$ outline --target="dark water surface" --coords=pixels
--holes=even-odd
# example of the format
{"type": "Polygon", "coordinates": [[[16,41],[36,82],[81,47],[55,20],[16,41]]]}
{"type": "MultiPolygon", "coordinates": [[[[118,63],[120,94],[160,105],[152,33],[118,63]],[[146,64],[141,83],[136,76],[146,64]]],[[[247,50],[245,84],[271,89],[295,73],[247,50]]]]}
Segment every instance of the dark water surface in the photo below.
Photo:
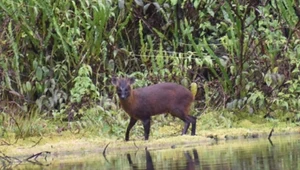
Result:
{"type": "Polygon", "coordinates": [[[210,145],[189,147],[177,146],[181,148],[158,150],[149,150],[139,149],[138,151],[126,153],[119,153],[113,152],[106,155],[107,160],[103,157],[102,153],[83,153],[69,156],[62,158],[51,156],[53,158],[48,158],[46,162],[38,162],[44,165],[40,165],[28,163],[13,167],[13,169],[50,169],[83,170],[103,169],[112,170],[121,169],[128,170],[132,169],[143,170],[158,170],[162,169],[171,170],[192,170],[196,169],[203,170],[273,170],[300,170],[300,135],[289,135],[285,136],[277,136],[272,137],[272,143],[265,139],[233,140],[216,142],[216,143],[210,145]]]}

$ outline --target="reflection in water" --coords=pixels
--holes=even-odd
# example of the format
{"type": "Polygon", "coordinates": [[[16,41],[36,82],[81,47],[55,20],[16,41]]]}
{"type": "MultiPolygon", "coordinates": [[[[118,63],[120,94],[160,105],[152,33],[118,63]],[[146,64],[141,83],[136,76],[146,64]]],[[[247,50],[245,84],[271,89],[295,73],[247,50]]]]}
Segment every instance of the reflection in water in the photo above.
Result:
{"type": "MultiPolygon", "coordinates": [[[[176,163],[180,162],[177,159],[174,167],[171,163],[171,167],[167,168],[169,169],[176,169],[193,170],[198,169],[200,162],[197,150],[196,149],[192,149],[192,151],[193,155],[189,154],[191,153],[187,151],[184,151],[184,155],[186,160],[186,164],[183,166],[182,166],[176,163]]],[[[146,170],[153,170],[155,169],[154,166],[150,152],[146,149],[145,152],[146,166],[146,170]]],[[[131,158],[131,154],[128,153],[126,156],[129,164],[132,170],[136,170],[143,169],[145,168],[138,167],[138,165],[134,163],[133,162],[131,158]]],[[[158,167],[158,169],[164,168],[162,167],[158,167]]]]}
{"type": "MultiPolygon", "coordinates": [[[[158,170],[162,169],[167,170],[192,170],[196,169],[209,170],[255,170],[259,169],[268,170],[300,170],[300,136],[294,135],[296,136],[286,136],[272,137],[272,142],[267,139],[241,140],[221,141],[214,145],[206,145],[196,146],[193,148],[182,148],[159,150],[149,150],[126,153],[108,153],[106,156],[108,161],[107,162],[101,153],[91,153],[79,155],[74,155],[70,158],[54,158],[50,165],[47,167],[42,167],[44,169],[83,169],[87,170],[100,169],[114,170],[118,169],[131,170],[158,170]]],[[[42,169],[37,165],[30,165],[26,165],[18,166],[18,169],[42,169]]]]}
{"type": "Polygon", "coordinates": [[[192,149],[193,154],[194,158],[194,160],[192,157],[189,152],[185,151],[184,153],[187,161],[186,170],[193,170],[197,168],[199,166],[200,162],[197,150],[196,149],[192,149]]]}
{"type": "MultiPolygon", "coordinates": [[[[145,152],[146,156],[146,170],[154,170],[154,168],[152,158],[148,150],[147,149],[145,150],[146,154],[145,152]]],[[[129,163],[129,164],[132,168],[133,170],[137,170],[138,168],[139,167],[132,162],[130,154],[128,152],[127,157],[127,159],[129,163]]]]}
{"type": "Polygon", "coordinates": [[[268,138],[269,143],[273,146],[274,146],[273,142],[272,142],[271,138],[268,138]]]}
{"type": "Polygon", "coordinates": [[[148,150],[146,150],[146,169],[149,170],[154,170],[152,159],[150,154],[148,150]]]}
{"type": "MultiPolygon", "coordinates": [[[[204,169],[227,170],[252,169],[279,170],[300,169],[300,152],[299,150],[300,144],[299,140],[300,136],[280,136],[272,138],[272,140],[264,139],[243,140],[221,141],[217,144],[209,146],[200,146],[193,148],[187,148],[167,150],[148,151],[138,152],[134,154],[127,154],[127,161],[130,165],[130,169],[157,169],[167,169],[174,170],[172,169],[185,170],[204,169]],[[133,160],[131,158],[135,156],[133,160]]],[[[121,166],[125,167],[124,164],[121,166]]]]}

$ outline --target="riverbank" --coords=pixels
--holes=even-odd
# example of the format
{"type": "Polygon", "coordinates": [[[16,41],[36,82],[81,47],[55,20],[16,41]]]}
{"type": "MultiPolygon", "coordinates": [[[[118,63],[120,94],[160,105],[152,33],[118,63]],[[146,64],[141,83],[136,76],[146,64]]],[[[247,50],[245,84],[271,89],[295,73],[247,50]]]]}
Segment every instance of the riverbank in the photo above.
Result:
{"type": "MultiPolygon", "coordinates": [[[[254,128],[235,128],[221,129],[201,130],[197,131],[197,135],[195,136],[186,135],[182,136],[178,135],[161,137],[151,136],[149,141],[143,141],[142,136],[138,139],[133,138],[131,141],[125,142],[124,139],[102,138],[88,133],[90,132],[83,132],[76,134],[66,131],[60,134],[52,134],[41,137],[32,137],[24,139],[19,139],[15,144],[13,139],[0,139],[1,144],[0,151],[4,154],[11,157],[20,157],[25,158],[37,153],[49,151],[51,155],[55,157],[63,157],[66,155],[84,153],[98,152],[103,153],[105,149],[105,154],[131,151],[138,150],[143,150],[146,148],[150,150],[164,149],[169,148],[177,148],[198,145],[209,145],[218,141],[223,141],[237,139],[262,138],[267,138],[271,130],[269,127],[256,127],[254,128]]],[[[300,134],[300,127],[279,126],[274,128],[273,136],[294,134],[296,133],[300,134]]]]}

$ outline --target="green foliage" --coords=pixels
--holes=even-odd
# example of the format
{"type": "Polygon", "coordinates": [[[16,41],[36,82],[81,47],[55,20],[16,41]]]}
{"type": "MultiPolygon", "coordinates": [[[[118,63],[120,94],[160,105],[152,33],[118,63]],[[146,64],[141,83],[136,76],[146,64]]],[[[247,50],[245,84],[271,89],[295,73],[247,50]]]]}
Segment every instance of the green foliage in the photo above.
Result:
{"type": "Polygon", "coordinates": [[[90,66],[85,64],[79,69],[78,74],[78,75],[74,80],[74,86],[71,90],[71,102],[75,102],[80,103],[83,97],[88,97],[92,99],[93,100],[97,99],[99,97],[99,93],[97,88],[93,83],[89,76],[92,74],[92,70],[90,66]]]}
{"type": "Polygon", "coordinates": [[[67,101],[68,97],[68,95],[58,87],[57,82],[53,79],[48,79],[50,80],[46,80],[43,86],[36,85],[37,88],[42,88],[38,91],[42,91],[43,88],[44,89],[42,94],[35,102],[38,107],[39,111],[50,111],[54,109],[55,108],[60,109],[65,107],[65,101],[67,101]]]}
{"type": "Polygon", "coordinates": [[[50,120],[45,119],[45,115],[40,116],[38,112],[35,112],[33,110],[31,115],[26,117],[21,117],[17,115],[10,113],[10,111],[6,111],[8,112],[1,112],[0,119],[1,124],[0,129],[1,131],[0,136],[3,137],[9,137],[10,134],[13,134],[15,139],[23,139],[28,137],[37,136],[42,136],[47,133],[54,130],[54,126],[48,121],[50,120]]]}
{"type": "Polygon", "coordinates": [[[214,112],[203,113],[205,114],[201,116],[201,122],[202,126],[201,129],[207,130],[211,129],[220,128],[229,128],[233,127],[234,123],[236,120],[237,119],[235,115],[231,112],[223,111],[218,112],[212,111],[214,112]]]}
{"type": "MultiPolygon", "coordinates": [[[[84,112],[85,106],[92,105],[98,100],[111,98],[115,101],[116,96],[110,83],[110,78],[115,75],[128,75],[137,77],[136,87],[142,87],[150,84],[169,81],[189,86],[193,81],[198,85],[195,108],[225,108],[231,111],[239,109],[255,114],[262,109],[269,113],[276,109],[288,111],[297,119],[300,102],[299,78],[300,66],[299,1],[273,1],[254,3],[247,1],[202,1],[198,0],[184,1],[173,0],[152,2],[148,1],[83,1],[55,0],[51,1],[35,0],[1,0],[0,5],[0,80],[1,84],[0,93],[1,100],[12,102],[30,111],[37,112],[41,115],[51,112],[55,120],[63,120],[70,112],[84,112]]],[[[109,123],[100,127],[112,133],[124,133],[123,124],[126,119],[114,113],[103,106],[105,102],[101,102],[99,107],[106,108],[99,112],[101,120],[109,123]],[[109,127],[111,122],[121,127],[109,127]],[[112,122],[111,117],[118,117],[112,122]]],[[[20,112],[20,118],[32,113],[20,112]]],[[[79,120],[76,126],[83,126],[79,120]]]]}
{"type": "Polygon", "coordinates": [[[85,129],[91,132],[93,132],[99,135],[99,136],[116,138],[121,139],[125,138],[124,137],[125,131],[129,122],[129,118],[128,117],[124,111],[117,110],[117,107],[108,99],[103,98],[103,106],[95,105],[95,106],[90,108],[90,109],[83,108],[84,113],[80,121],[72,122],[72,124],[74,124],[78,125],[81,129],[85,129]]]}

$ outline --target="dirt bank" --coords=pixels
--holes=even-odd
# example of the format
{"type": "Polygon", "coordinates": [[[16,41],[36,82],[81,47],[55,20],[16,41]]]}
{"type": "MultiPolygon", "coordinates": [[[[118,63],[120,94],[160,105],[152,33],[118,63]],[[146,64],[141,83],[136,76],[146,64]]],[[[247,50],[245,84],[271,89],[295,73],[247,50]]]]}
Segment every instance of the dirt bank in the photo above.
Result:
{"type": "MultiPolygon", "coordinates": [[[[251,138],[267,138],[271,130],[270,128],[259,128],[255,129],[239,128],[232,128],[228,129],[224,129],[206,130],[198,131],[196,136],[185,135],[181,136],[153,137],[148,141],[144,141],[142,137],[126,142],[122,139],[112,139],[102,138],[98,136],[93,136],[87,133],[81,134],[73,134],[70,132],[65,132],[59,135],[55,134],[42,137],[35,137],[23,139],[19,139],[15,144],[15,139],[10,140],[8,139],[0,139],[1,143],[0,150],[3,154],[13,157],[28,157],[37,153],[46,151],[50,152],[52,156],[59,157],[67,155],[85,152],[103,152],[106,145],[109,144],[105,152],[107,154],[115,152],[123,152],[141,149],[159,149],[172,148],[185,147],[193,145],[208,145],[216,141],[251,138]]],[[[283,135],[295,133],[300,133],[300,127],[288,127],[277,129],[275,127],[272,135],[283,135]]]]}

